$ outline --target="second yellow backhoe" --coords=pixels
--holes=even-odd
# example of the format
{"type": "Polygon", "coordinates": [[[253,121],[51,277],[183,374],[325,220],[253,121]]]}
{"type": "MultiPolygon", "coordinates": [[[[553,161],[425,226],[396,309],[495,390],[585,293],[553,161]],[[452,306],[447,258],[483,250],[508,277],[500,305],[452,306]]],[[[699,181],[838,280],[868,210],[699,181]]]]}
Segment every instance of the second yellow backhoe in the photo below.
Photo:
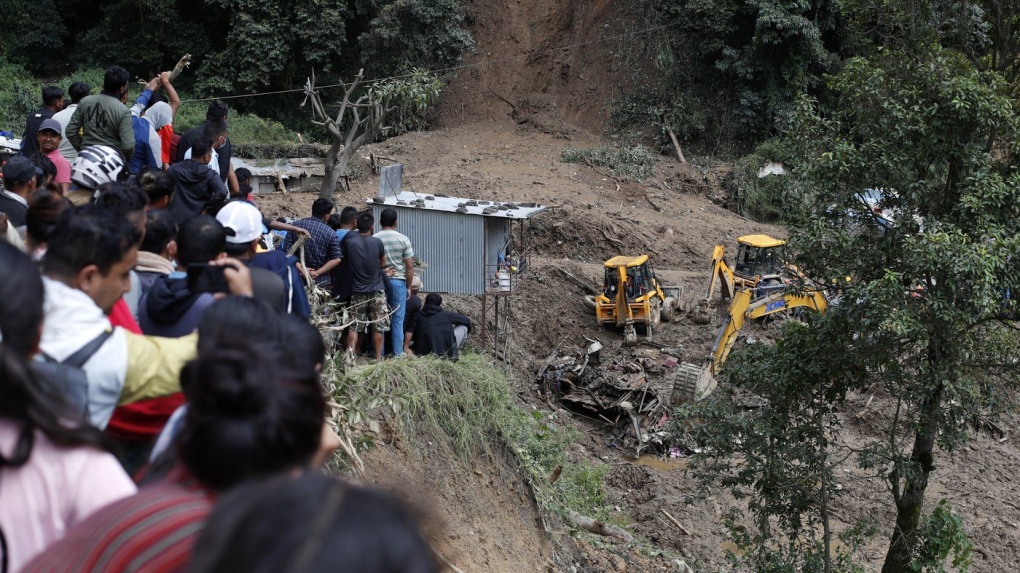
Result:
{"type": "Polygon", "coordinates": [[[738,238],[738,252],[734,267],[729,267],[724,258],[724,246],[717,245],[713,254],[711,282],[705,304],[711,299],[717,279],[721,285],[720,292],[724,298],[731,299],[725,323],[721,327],[710,355],[703,364],[681,363],[673,392],[673,401],[677,403],[700,399],[712,392],[716,386],[716,377],[746,322],[801,309],[824,312],[828,309],[828,302],[822,290],[815,288],[790,289],[790,277],[803,278],[799,270],[786,262],[784,241],[763,235],[749,235],[738,238]]]}

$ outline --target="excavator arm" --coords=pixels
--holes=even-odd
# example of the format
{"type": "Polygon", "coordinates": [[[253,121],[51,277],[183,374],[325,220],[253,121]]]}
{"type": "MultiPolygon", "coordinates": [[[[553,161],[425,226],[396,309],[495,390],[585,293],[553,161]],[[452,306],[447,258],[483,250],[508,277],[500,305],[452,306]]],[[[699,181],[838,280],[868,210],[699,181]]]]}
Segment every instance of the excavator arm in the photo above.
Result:
{"type": "Polygon", "coordinates": [[[725,247],[722,245],[716,245],[712,257],[712,272],[708,289],[708,293],[705,300],[711,300],[717,279],[720,284],[720,294],[725,299],[729,299],[733,298],[734,292],[734,274],[725,261],[725,247]]]}
{"type": "Polygon", "coordinates": [[[754,320],[798,308],[805,308],[818,312],[826,312],[828,303],[824,295],[821,291],[806,291],[799,293],[792,293],[781,291],[774,292],[751,301],[752,289],[741,289],[734,296],[729,309],[729,317],[719,332],[713,350],[711,368],[713,376],[721,368],[746,320],[754,320]]]}

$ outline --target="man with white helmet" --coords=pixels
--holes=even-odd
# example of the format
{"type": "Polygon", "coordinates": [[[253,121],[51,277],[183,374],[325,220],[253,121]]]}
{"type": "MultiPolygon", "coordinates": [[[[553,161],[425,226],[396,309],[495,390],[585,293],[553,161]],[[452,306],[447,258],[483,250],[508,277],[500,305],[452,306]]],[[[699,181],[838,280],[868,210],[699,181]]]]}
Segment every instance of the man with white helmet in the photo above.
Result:
{"type": "Polygon", "coordinates": [[[83,148],[71,168],[71,176],[72,190],[68,193],[68,197],[73,203],[80,204],[86,202],[93,197],[99,187],[104,184],[121,180],[124,173],[125,162],[123,157],[118,150],[108,146],[97,145],[83,148]]]}

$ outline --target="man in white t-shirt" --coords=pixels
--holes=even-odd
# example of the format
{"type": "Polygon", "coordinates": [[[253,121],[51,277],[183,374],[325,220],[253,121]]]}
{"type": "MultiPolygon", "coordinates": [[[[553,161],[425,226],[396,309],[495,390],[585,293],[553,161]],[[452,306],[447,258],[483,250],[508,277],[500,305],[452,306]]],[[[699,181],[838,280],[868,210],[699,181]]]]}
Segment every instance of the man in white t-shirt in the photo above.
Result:
{"type": "Polygon", "coordinates": [[[76,82],[67,89],[72,103],[51,117],[61,125],[61,142],[58,149],[63,157],[67,160],[69,164],[73,164],[77,157],[77,152],[66,135],[65,131],[70,120],[81,99],[90,95],[91,87],[83,82],[76,82]]]}
{"type": "MultiPolygon", "coordinates": [[[[212,156],[207,166],[214,171],[219,177],[220,173],[220,169],[217,150],[226,143],[228,135],[226,122],[222,121],[208,122],[203,132],[203,139],[211,142],[212,156]]],[[[192,156],[192,151],[190,147],[185,153],[184,158],[189,160],[192,156]]]]}

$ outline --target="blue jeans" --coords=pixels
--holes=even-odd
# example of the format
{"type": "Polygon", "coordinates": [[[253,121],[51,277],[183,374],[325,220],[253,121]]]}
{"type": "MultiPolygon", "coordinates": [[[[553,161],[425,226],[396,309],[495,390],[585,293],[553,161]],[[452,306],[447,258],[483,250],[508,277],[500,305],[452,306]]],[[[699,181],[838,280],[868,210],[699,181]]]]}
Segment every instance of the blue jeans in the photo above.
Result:
{"type": "Polygon", "coordinates": [[[393,313],[390,319],[390,333],[393,351],[395,355],[399,355],[403,354],[404,339],[404,320],[406,311],[407,293],[407,285],[405,280],[390,278],[390,290],[387,302],[393,313]]]}

